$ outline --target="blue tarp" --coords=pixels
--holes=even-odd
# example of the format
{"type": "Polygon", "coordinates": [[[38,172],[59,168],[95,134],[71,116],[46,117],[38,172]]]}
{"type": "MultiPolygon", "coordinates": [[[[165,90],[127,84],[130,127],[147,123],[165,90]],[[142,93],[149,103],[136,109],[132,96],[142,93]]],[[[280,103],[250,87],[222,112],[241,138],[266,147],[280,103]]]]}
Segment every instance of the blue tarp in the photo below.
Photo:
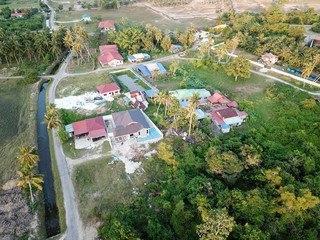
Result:
{"type": "Polygon", "coordinates": [[[90,15],[83,15],[82,18],[90,18],[90,15]]]}
{"type": "Polygon", "coordinates": [[[105,100],[102,100],[94,103],[96,104],[96,105],[107,102],[107,100],[103,99],[105,100]]]}
{"type": "Polygon", "coordinates": [[[232,127],[228,124],[221,124],[222,129],[228,129],[232,127]]]}

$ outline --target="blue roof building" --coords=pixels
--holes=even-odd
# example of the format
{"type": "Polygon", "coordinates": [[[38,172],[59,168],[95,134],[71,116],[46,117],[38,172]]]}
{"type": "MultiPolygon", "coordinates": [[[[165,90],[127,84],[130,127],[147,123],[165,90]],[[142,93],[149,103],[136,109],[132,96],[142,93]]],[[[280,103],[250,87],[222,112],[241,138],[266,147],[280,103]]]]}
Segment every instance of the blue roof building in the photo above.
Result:
{"type": "Polygon", "coordinates": [[[144,91],[147,97],[151,99],[153,98],[155,94],[158,94],[159,90],[155,89],[149,89],[151,90],[146,90],[144,91]]]}
{"type": "Polygon", "coordinates": [[[91,19],[90,15],[86,14],[84,15],[82,15],[82,19],[85,21],[91,21],[91,19]]]}
{"type": "Polygon", "coordinates": [[[152,57],[148,54],[144,53],[139,53],[137,54],[136,54],[128,56],[128,60],[131,62],[141,62],[141,61],[150,59],[152,57]]]}
{"type": "Polygon", "coordinates": [[[155,62],[157,63],[153,63],[141,64],[137,66],[137,67],[140,73],[142,73],[143,76],[148,77],[152,77],[153,72],[154,70],[158,70],[160,75],[168,73],[161,63],[159,63],[155,62]]]}

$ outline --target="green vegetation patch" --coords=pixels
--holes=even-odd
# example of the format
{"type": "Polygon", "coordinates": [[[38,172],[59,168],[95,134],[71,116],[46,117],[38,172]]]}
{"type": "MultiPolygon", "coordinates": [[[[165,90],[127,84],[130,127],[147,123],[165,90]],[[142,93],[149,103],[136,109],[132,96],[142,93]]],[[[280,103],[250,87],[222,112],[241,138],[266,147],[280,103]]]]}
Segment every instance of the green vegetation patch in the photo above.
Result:
{"type": "Polygon", "coordinates": [[[147,90],[148,90],[152,89],[145,83],[141,80],[138,80],[137,83],[141,86],[147,90]]]}

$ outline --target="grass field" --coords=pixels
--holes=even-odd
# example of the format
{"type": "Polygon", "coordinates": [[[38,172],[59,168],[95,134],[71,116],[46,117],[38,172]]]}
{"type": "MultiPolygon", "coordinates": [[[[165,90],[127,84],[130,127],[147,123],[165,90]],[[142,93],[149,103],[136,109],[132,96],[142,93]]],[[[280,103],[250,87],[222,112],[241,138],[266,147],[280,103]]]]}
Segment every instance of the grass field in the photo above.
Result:
{"type": "Polygon", "coordinates": [[[39,8],[39,1],[37,0],[6,0],[7,4],[3,5],[0,5],[0,9],[4,8],[5,7],[9,7],[11,9],[19,8],[30,7],[39,8]]]}
{"type": "MultiPolygon", "coordinates": [[[[95,19],[95,17],[101,17],[102,21],[109,20],[114,20],[116,24],[121,21],[124,16],[137,25],[142,25],[151,24],[156,26],[162,29],[179,30],[183,30],[192,25],[196,27],[202,27],[214,25],[213,21],[206,19],[197,18],[195,19],[170,20],[159,15],[155,13],[148,9],[141,7],[131,7],[122,7],[119,9],[96,9],[77,11],[64,11],[57,13],[56,20],[59,21],[70,21],[74,20],[81,19],[83,14],[89,14],[91,18],[95,19]]],[[[96,31],[98,24],[99,20],[93,20],[92,23],[86,24],[83,22],[76,23],[84,27],[88,32],[92,32],[96,31]]],[[[75,25],[74,23],[64,23],[62,24],[68,27],[75,25]]]]}
{"type": "MultiPolygon", "coordinates": [[[[96,148],[90,149],[75,149],[75,144],[73,139],[70,139],[70,140],[62,145],[63,147],[64,154],[68,157],[72,159],[75,159],[80,158],[86,155],[92,155],[96,153],[97,151],[97,149],[96,148]]],[[[108,153],[111,149],[111,147],[108,141],[105,141],[102,146],[101,152],[106,153],[108,153]]]]}
{"type": "Polygon", "coordinates": [[[104,158],[76,166],[73,172],[73,180],[78,200],[78,207],[82,218],[85,222],[89,218],[93,218],[97,216],[102,216],[123,203],[127,203],[131,201],[134,194],[132,193],[133,189],[141,185],[143,176],[138,176],[134,174],[129,175],[134,185],[128,180],[126,175],[124,165],[121,161],[114,164],[108,164],[113,159],[109,158],[104,158]]]}
{"type": "Polygon", "coordinates": [[[97,72],[99,73],[95,73],[73,77],[68,77],[61,80],[57,87],[56,92],[56,98],[60,98],[73,95],[79,95],[89,91],[97,91],[96,86],[103,85],[105,84],[114,82],[112,78],[109,76],[108,72],[97,72]]]}
{"type": "Polygon", "coordinates": [[[0,82],[0,161],[1,165],[0,174],[0,187],[13,176],[18,168],[18,164],[15,160],[15,155],[20,145],[29,145],[36,146],[36,123],[38,88],[36,84],[20,88],[13,87],[15,80],[1,79],[0,82]]]}

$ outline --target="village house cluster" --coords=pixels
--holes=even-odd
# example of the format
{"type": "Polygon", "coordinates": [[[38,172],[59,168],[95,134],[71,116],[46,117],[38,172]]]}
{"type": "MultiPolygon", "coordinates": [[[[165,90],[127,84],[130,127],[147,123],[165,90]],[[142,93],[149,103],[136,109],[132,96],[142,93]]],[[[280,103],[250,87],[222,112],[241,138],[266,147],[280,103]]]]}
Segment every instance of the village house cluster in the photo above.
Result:
{"type": "MultiPolygon", "coordinates": [[[[67,125],[65,129],[69,134],[75,138],[75,144],[76,148],[86,148],[94,142],[101,140],[106,140],[110,142],[111,147],[130,141],[137,143],[145,143],[156,142],[163,138],[163,134],[144,112],[149,106],[149,101],[154,99],[157,95],[159,90],[152,86],[146,79],[154,78],[155,75],[159,76],[168,74],[166,70],[161,63],[155,62],[144,62],[151,59],[151,55],[144,53],[139,53],[128,56],[129,63],[140,63],[134,67],[139,74],[136,74],[133,69],[125,70],[120,70],[113,73],[120,73],[116,77],[109,73],[115,82],[99,86],[96,86],[99,96],[95,98],[97,104],[109,101],[114,101],[114,98],[122,98],[122,103],[135,109],[118,112],[114,112],[109,115],[88,119],[67,125]],[[132,71],[130,73],[121,75],[120,71],[132,71]],[[137,81],[142,81],[142,83],[137,84],[137,81]],[[148,89],[143,88],[147,85],[148,89]],[[136,77],[132,77],[132,73],[136,77]]],[[[171,96],[177,99],[183,108],[189,108],[189,100],[195,92],[199,94],[199,107],[195,110],[195,115],[197,120],[201,121],[206,118],[211,119],[211,123],[222,133],[229,133],[232,127],[240,127],[248,115],[246,112],[238,110],[238,105],[236,101],[231,101],[226,97],[217,91],[212,94],[207,89],[178,89],[169,92],[171,96]]],[[[103,45],[99,47],[100,53],[98,60],[102,67],[115,67],[124,63],[124,59],[119,52],[118,46],[115,43],[110,45],[103,45]]],[[[109,31],[116,31],[116,26],[112,20],[99,22],[98,28],[102,34],[109,31]]],[[[195,38],[202,41],[202,45],[210,36],[210,32],[199,30],[195,34],[195,38]]],[[[176,53],[183,50],[183,46],[171,44],[170,53],[176,53]]],[[[83,15],[83,20],[87,22],[91,20],[89,15],[83,15]]]]}

